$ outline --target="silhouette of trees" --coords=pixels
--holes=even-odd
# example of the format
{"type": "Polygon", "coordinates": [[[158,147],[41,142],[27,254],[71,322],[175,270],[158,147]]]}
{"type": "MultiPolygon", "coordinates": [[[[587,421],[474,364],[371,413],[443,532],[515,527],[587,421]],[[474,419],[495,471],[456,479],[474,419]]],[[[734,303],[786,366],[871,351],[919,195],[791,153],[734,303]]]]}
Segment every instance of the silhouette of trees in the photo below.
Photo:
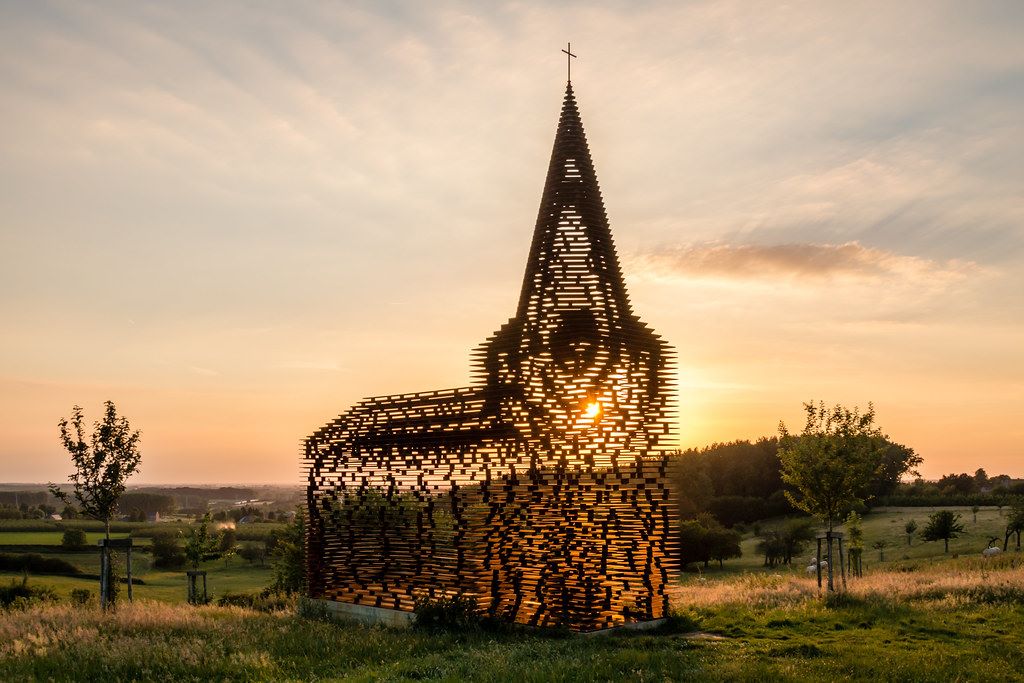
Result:
{"type": "Polygon", "coordinates": [[[738,531],[727,529],[709,514],[703,512],[695,519],[682,521],[679,526],[680,554],[680,562],[684,565],[702,561],[706,568],[712,560],[717,561],[720,567],[724,565],[724,560],[742,556],[740,544],[741,536],[738,531]]]}

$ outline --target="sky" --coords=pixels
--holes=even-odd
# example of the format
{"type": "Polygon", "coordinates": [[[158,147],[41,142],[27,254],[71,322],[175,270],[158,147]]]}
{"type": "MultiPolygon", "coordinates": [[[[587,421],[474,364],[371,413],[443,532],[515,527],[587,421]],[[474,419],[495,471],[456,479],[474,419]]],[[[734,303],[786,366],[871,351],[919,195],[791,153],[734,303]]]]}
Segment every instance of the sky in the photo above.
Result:
{"type": "Polygon", "coordinates": [[[134,483],[300,482],[301,439],[365,396],[463,386],[470,382],[469,353],[514,313],[565,84],[565,43],[572,42],[574,86],[634,309],[678,351],[678,439],[681,448],[776,434],[780,419],[799,429],[805,400],[875,407],[882,430],[923,455],[925,477],[977,469],[1024,477],[1024,40],[1024,3],[902,2],[676,2],[538,3],[2,2],[0,15],[0,481],[63,481],[71,462],[59,446],[57,421],[79,403],[92,421],[109,398],[142,434],[142,468],[134,483]]]}

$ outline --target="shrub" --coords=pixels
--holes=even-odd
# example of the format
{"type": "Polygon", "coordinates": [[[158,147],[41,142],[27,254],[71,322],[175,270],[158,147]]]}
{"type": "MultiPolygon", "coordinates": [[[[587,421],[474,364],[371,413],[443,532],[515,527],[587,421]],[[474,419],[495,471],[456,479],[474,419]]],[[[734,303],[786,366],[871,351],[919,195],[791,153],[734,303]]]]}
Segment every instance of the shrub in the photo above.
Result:
{"type": "Polygon", "coordinates": [[[430,630],[477,630],[483,625],[483,617],[474,601],[461,595],[436,599],[422,598],[417,600],[414,609],[416,618],[413,624],[415,628],[430,630]]]}
{"type": "Polygon", "coordinates": [[[727,529],[708,513],[701,513],[696,519],[683,521],[679,524],[678,533],[680,552],[680,564],[685,565],[696,562],[703,562],[706,568],[711,560],[717,560],[721,566],[724,560],[741,556],[741,537],[738,531],[727,529]]]}
{"type": "Polygon", "coordinates": [[[87,537],[85,531],[79,528],[69,528],[64,531],[62,539],[62,547],[70,549],[81,549],[86,547],[87,543],[87,537]]]}
{"type": "Polygon", "coordinates": [[[0,553],[0,571],[14,571],[38,574],[69,575],[76,575],[81,574],[81,569],[59,558],[49,558],[38,554],[30,553],[17,554],[13,553],[0,553]]]}
{"type": "Polygon", "coordinates": [[[266,549],[262,543],[250,542],[240,546],[238,553],[243,559],[247,560],[250,564],[254,564],[258,562],[260,566],[264,566],[267,553],[266,549]]]}
{"type": "Polygon", "coordinates": [[[74,588],[70,594],[70,599],[73,604],[79,606],[88,606],[93,604],[95,600],[95,596],[90,590],[82,588],[74,588]]]}
{"type": "Polygon", "coordinates": [[[154,560],[154,566],[159,568],[174,569],[181,568],[185,563],[186,557],[183,549],[179,546],[176,533],[171,532],[153,533],[151,550],[154,560]]]}
{"type": "Polygon", "coordinates": [[[55,591],[49,586],[29,586],[26,574],[20,582],[12,579],[11,583],[7,586],[0,586],[0,608],[24,608],[36,602],[56,601],[57,597],[55,591]]]}

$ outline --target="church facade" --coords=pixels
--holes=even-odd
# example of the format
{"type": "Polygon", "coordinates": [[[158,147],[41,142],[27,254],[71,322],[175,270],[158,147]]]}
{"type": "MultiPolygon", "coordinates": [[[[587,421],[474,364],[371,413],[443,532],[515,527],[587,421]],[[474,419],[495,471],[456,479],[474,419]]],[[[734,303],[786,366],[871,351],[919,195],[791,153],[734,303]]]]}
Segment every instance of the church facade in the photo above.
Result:
{"type": "Polygon", "coordinates": [[[471,600],[483,614],[520,623],[592,631],[662,617],[667,611],[666,587],[673,568],[673,507],[669,500],[663,445],[670,426],[672,350],[632,312],[571,83],[566,91],[516,314],[479,347],[474,355],[474,386],[366,399],[311,435],[304,441],[304,464],[308,473],[307,571],[310,597],[412,612],[420,601],[456,597],[471,600]]]}

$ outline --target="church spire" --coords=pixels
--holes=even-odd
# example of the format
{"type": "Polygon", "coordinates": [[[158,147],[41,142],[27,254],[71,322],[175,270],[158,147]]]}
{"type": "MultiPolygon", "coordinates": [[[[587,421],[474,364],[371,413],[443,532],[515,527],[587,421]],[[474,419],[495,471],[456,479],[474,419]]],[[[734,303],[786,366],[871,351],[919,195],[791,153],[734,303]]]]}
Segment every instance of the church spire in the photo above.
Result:
{"type": "Polygon", "coordinates": [[[583,306],[603,312],[606,320],[631,316],[630,308],[592,160],[571,83],[567,83],[559,121],[516,316],[525,321],[583,306]]]}

